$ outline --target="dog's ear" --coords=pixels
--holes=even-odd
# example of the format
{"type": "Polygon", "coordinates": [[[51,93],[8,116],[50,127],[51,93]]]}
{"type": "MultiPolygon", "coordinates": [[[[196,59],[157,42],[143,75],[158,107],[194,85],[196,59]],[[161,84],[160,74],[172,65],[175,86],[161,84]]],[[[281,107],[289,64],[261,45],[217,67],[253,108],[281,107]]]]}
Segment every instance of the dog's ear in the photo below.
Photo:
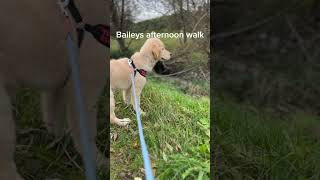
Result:
{"type": "Polygon", "coordinates": [[[152,46],[152,52],[154,59],[159,60],[161,58],[160,55],[160,49],[157,45],[157,44],[154,43],[152,46]]]}

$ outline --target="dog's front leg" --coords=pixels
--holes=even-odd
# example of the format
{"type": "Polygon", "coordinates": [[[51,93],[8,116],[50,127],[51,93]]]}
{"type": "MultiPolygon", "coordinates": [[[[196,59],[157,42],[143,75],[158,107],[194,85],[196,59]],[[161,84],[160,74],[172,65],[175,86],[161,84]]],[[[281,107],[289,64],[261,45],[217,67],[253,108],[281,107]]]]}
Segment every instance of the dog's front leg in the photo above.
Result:
{"type": "Polygon", "coordinates": [[[7,92],[3,87],[3,86],[0,81],[0,124],[1,122],[0,131],[0,180],[23,180],[16,170],[16,167],[14,161],[15,144],[16,139],[15,132],[15,124],[13,119],[12,114],[10,99],[7,92]]]}
{"type": "Polygon", "coordinates": [[[113,92],[111,88],[110,89],[110,95],[109,99],[110,103],[110,122],[116,124],[120,126],[125,126],[131,122],[132,121],[128,118],[125,118],[121,119],[117,118],[114,111],[115,111],[115,100],[113,92]]]}
{"type": "Polygon", "coordinates": [[[64,125],[63,121],[65,118],[65,103],[64,99],[63,88],[55,90],[49,92],[45,92],[41,94],[43,117],[45,124],[49,132],[53,133],[58,137],[64,134],[64,125]]]}

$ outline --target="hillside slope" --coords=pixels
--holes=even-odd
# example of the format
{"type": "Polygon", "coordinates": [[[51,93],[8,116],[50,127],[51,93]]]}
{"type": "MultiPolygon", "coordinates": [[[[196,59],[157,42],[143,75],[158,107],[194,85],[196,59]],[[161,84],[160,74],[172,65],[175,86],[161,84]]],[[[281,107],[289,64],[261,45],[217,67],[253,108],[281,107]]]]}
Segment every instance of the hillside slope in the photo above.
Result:
{"type": "MultiPolygon", "coordinates": [[[[147,112],[147,116],[142,118],[146,138],[154,171],[158,179],[181,179],[185,178],[190,179],[195,179],[199,177],[201,179],[208,179],[210,174],[209,169],[210,164],[209,160],[209,138],[210,134],[209,129],[209,98],[205,97],[199,98],[195,98],[185,94],[168,84],[151,79],[142,93],[141,101],[142,109],[147,112]]],[[[141,153],[134,112],[132,108],[129,108],[122,104],[119,92],[117,95],[117,107],[116,113],[121,117],[129,117],[133,120],[129,128],[118,127],[113,125],[111,127],[111,133],[117,134],[117,138],[111,141],[111,179],[120,179],[136,177],[141,177],[143,173],[143,163],[141,153]]]]}

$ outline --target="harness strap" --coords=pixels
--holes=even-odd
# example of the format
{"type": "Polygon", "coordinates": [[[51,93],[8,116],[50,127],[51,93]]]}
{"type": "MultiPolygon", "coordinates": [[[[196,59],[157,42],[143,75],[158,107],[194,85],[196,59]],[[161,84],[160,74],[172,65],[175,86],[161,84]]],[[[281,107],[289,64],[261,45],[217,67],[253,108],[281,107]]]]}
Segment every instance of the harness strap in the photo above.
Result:
{"type": "Polygon", "coordinates": [[[147,75],[147,71],[143,69],[140,69],[136,68],[136,67],[132,59],[128,59],[128,63],[130,67],[131,66],[133,68],[134,72],[134,78],[136,76],[136,72],[137,72],[144,77],[148,76],[147,75]]]}
{"type": "Polygon", "coordinates": [[[74,0],[69,0],[69,2],[67,6],[67,7],[71,14],[77,24],[82,23],[80,22],[84,22],[83,21],[82,17],[79,11],[74,2],[74,0]]]}
{"type": "Polygon", "coordinates": [[[109,48],[110,48],[110,27],[106,25],[101,24],[93,25],[88,24],[83,22],[83,19],[79,11],[74,2],[74,0],[61,0],[63,1],[62,3],[64,7],[68,9],[72,17],[76,23],[77,38],[78,42],[78,47],[80,48],[86,31],[92,34],[95,39],[103,45],[109,48]]]}

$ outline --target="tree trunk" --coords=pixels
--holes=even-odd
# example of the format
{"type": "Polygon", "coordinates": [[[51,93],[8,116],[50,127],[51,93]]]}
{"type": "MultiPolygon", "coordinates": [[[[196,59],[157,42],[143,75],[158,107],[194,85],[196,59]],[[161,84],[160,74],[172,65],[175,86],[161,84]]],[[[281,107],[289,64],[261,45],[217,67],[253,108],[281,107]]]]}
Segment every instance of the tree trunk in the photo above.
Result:
{"type": "Polygon", "coordinates": [[[124,15],[124,0],[122,0],[121,5],[121,10],[120,25],[120,30],[122,33],[123,29],[124,15]]]}
{"type": "Polygon", "coordinates": [[[188,13],[190,11],[189,0],[186,0],[187,8],[188,13]]]}
{"type": "Polygon", "coordinates": [[[186,31],[185,21],[184,18],[185,20],[184,16],[183,1],[184,0],[180,0],[179,4],[180,8],[180,19],[181,17],[180,24],[184,35],[183,38],[183,43],[185,44],[187,42],[186,31]]]}
{"type": "MultiPolygon", "coordinates": [[[[111,19],[114,25],[115,30],[118,31],[122,32],[123,28],[123,19],[120,18],[123,18],[124,11],[122,11],[122,17],[119,17],[119,14],[116,6],[114,0],[112,0],[111,4],[112,12],[112,19],[111,19]]],[[[125,44],[125,40],[121,38],[118,38],[116,39],[119,45],[120,50],[121,52],[125,52],[128,51],[128,47],[125,44]]],[[[124,0],[122,0],[122,7],[124,10],[124,0]]]]}

